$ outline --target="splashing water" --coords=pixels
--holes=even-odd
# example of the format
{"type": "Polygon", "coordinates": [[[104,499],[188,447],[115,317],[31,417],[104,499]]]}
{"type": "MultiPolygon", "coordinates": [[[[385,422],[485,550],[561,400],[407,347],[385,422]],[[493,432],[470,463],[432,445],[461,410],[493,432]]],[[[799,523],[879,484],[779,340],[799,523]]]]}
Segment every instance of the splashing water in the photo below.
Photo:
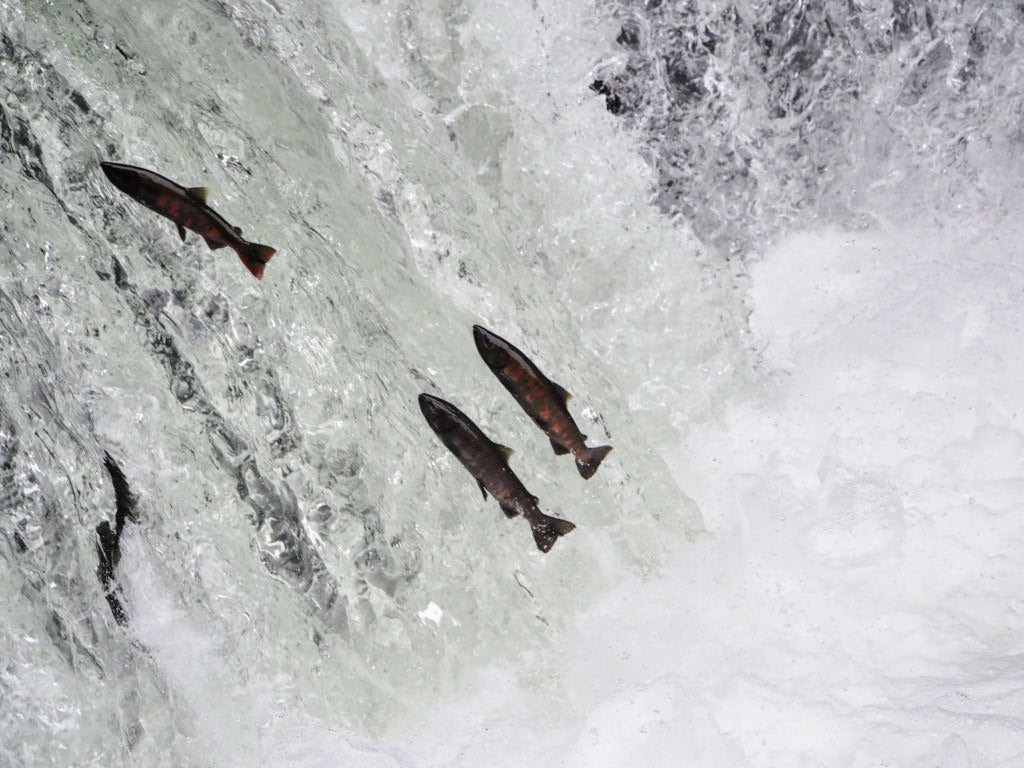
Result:
{"type": "Polygon", "coordinates": [[[0,1],[0,178],[3,269],[0,286],[0,765],[377,765],[1011,765],[1023,752],[1019,673],[1021,524],[1020,273],[1015,228],[1020,172],[1020,12],[1009,6],[898,3],[871,12],[847,3],[590,4],[218,2],[130,8],[109,0],[58,4],[0,1]],[[578,525],[548,556],[537,553],[522,521],[506,521],[424,424],[415,400],[422,390],[450,399],[516,453],[511,465],[549,512],[578,525]],[[551,448],[475,354],[472,324],[494,328],[576,395],[571,407],[584,433],[616,449],[589,482],[551,448]],[[279,249],[258,284],[231,253],[215,252],[114,190],[98,170],[101,159],[149,166],[186,185],[210,185],[212,205],[253,239],[279,249]],[[117,626],[96,577],[95,525],[114,514],[102,451],[115,455],[141,499],[139,524],[127,527],[118,572],[130,622],[117,626]]]}

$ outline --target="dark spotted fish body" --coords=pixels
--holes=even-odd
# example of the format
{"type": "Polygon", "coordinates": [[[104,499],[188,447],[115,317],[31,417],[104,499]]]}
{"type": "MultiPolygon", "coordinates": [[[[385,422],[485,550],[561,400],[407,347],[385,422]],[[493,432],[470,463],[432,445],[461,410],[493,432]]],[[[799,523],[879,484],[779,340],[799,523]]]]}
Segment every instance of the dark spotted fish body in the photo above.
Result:
{"type": "Polygon", "coordinates": [[[107,521],[103,521],[96,527],[98,564],[97,575],[116,623],[123,625],[127,623],[127,617],[120,600],[121,591],[115,580],[115,570],[120,560],[120,538],[126,522],[137,522],[137,499],[132,492],[120,467],[109,454],[105,452],[104,465],[111,479],[115,497],[115,516],[114,527],[107,521]]]}
{"type": "Polygon", "coordinates": [[[573,454],[580,475],[586,479],[591,478],[603,460],[612,449],[609,445],[591,448],[586,445],[587,436],[582,434],[569,412],[567,403],[571,396],[564,388],[548,379],[524,353],[505,340],[477,324],[473,329],[476,345],[483,360],[526,412],[549,438],[556,455],[573,454]]]}
{"type": "Polygon", "coordinates": [[[272,247],[246,241],[241,235],[241,230],[228,222],[207,204],[205,188],[186,188],[153,171],[125,164],[102,162],[101,168],[111,183],[133,199],[175,223],[183,241],[186,228],[202,236],[212,250],[229,247],[234,249],[250,272],[258,279],[262,279],[265,266],[276,252],[272,247]]]}
{"type": "Polygon", "coordinates": [[[522,515],[530,523],[536,545],[541,552],[548,552],[559,538],[576,528],[573,523],[546,515],[538,509],[538,499],[529,492],[508,465],[509,449],[493,442],[462,412],[449,402],[424,393],[419,396],[419,404],[427,423],[477,481],[486,500],[488,492],[496,499],[505,515],[510,518],[522,515]]]}

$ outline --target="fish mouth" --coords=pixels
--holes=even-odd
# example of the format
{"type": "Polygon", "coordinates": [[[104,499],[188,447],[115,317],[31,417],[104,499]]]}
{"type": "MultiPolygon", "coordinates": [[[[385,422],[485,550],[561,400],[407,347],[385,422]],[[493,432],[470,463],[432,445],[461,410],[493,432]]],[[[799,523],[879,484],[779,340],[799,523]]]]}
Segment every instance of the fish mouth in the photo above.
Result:
{"type": "Polygon", "coordinates": [[[506,342],[488,330],[479,325],[473,325],[473,331],[474,339],[480,355],[487,365],[493,370],[503,369],[508,361],[508,354],[506,350],[506,342]]]}
{"type": "Polygon", "coordinates": [[[426,393],[421,393],[418,398],[420,408],[425,418],[432,423],[438,421],[438,416],[446,410],[443,401],[426,393]]]}
{"type": "Polygon", "coordinates": [[[122,175],[123,171],[118,164],[104,161],[103,160],[100,164],[101,169],[108,178],[112,179],[116,176],[122,175]]]}
{"type": "Polygon", "coordinates": [[[124,190],[130,174],[131,173],[117,163],[101,162],[100,165],[101,169],[110,182],[120,189],[124,190]]]}

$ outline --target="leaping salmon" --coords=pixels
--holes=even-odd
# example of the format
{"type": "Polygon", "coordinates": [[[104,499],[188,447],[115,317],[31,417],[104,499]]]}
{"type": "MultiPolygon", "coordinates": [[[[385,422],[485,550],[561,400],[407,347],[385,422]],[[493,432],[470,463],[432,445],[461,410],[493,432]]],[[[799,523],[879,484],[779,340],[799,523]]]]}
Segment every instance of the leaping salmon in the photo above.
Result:
{"type": "Polygon", "coordinates": [[[121,604],[121,589],[115,580],[115,570],[120,560],[120,538],[126,522],[137,522],[137,498],[130,488],[122,470],[109,453],[104,453],[104,465],[112,481],[115,499],[115,517],[113,527],[106,519],[96,526],[98,563],[97,575],[114,618],[119,625],[127,624],[128,618],[121,604]]]}
{"type": "Polygon", "coordinates": [[[546,515],[539,510],[537,497],[529,492],[507,464],[511,450],[492,441],[462,412],[449,402],[425,393],[419,396],[419,404],[427,423],[477,481],[486,500],[488,492],[497,500],[506,517],[512,518],[521,514],[530,524],[536,545],[541,552],[548,552],[559,538],[575,529],[574,523],[546,515]]]}
{"type": "Polygon", "coordinates": [[[206,203],[207,188],[186,188],[153,171],[121,163],[101,162],[101,168],[111,183],[127,195],[176,224],[182,240],[186,240],[184,230],[188,229],[202,236],[212,251],[228,246],[234,249],[250,272],[258,279],[262,279],[265,266],[277,251],[269,246],[249,242],[242,237],[241,229],[232,225],[206,203]]]}
{"type": "Polygon", "coordinates": [[[548,437],[556,455],[573,454],[580,474],[585,480],[592,477],[605,457],[612,449],[611,445],[589,448],[586,444],[587,436],[582,434],[569,412],[567,402],[572,397],[564,388],[548,379],[524,353],[507,341],[479,325],[474,325],[473,332],[477,348],[483,360],[525,411],[548,437]]]}

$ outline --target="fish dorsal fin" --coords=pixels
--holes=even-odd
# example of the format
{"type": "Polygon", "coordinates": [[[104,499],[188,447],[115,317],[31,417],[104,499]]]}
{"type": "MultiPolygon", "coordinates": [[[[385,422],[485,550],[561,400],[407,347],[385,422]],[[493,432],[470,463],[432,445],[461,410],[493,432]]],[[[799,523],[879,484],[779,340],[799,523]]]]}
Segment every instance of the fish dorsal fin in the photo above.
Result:
{"type": "Polygon", "coordinates": [[[573,395],[567,391],[564,387],[556,383],[552,382],[552,384],[556,392],[565,404],[572,399],[573,395]]]}
{"type": "Polygon", "coordinates": [[[189,196],[205,204],[207,201],[209,191],[207,187],[193,187],[187,189],[186,192],[189,196]]]}
{"type": "Polygon", "coordinates": [[[181,239],[184,242],[186,239],[186,232],[185,227],[178,223],[177,229],[181,239]]]}
{"type": "Polygon", "coordinates": [[[506,460],[507,460],[515,453],[514,449],[508,447],[500,444],[495,443],[495,447],[502,453],[506,460]]]}
{"type": "Polygon", "coordinates": [[[485,487],[482,481],[478,481],[479,486],[483,495],[484,500],[488,499],[488,495],[485,487]]]}

